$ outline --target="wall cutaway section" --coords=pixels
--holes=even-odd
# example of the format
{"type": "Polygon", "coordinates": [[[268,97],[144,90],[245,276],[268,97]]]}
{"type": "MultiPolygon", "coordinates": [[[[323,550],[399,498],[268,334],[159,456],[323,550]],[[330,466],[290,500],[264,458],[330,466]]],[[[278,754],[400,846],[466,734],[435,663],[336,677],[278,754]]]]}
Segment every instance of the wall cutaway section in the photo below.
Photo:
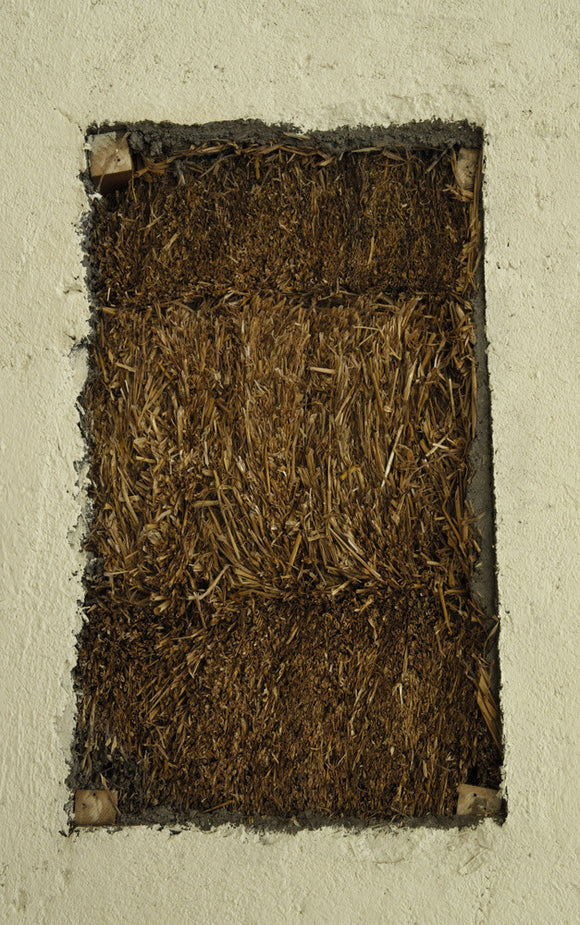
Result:
{"type": "MultiPolygon", "coordinates": [[[[481,554],[475,522],[480,514],[493,521],[488,420],[478,395],[486,390],[485,348],[474,351],[477,312],[482,320],[481,151],[453,142],[454,127],[424,126],[421,144],[403,129],[304,137],[289,129],[241,125],[197,129],[169,128],[134,126],[92,142],[100,166],[108,138],[118,145],[100,170],[89,244],[96,326],[84,404],[90,447],[94,520],[87,546],[93,555],[77,674],[80,696],[73,786],[115,791],[123,821],[185,819],[305,824],[453,816],[460,783],[499,787],[501,729],[491,674],[495,576],[489,547],[481,554]],[[137,165],[131,177],[119,152],[127,140],[137,165]],[[473,460],[489,462],[470,489],[473,460]]],[[[454,132],[475,139],[478,132],[463,125],[454,132]]]]}

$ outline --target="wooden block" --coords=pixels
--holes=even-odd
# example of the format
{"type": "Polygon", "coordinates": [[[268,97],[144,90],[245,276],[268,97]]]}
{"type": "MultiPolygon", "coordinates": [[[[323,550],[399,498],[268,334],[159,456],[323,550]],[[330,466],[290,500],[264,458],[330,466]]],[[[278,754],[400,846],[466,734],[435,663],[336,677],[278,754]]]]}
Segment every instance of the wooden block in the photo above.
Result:
{"type": "Polygon", "coordinates": [[[476,149],[460,148],[457,157],[454,170],[456,181],[459,187],[464,190],[473,190],[480,152],[476,149]]]}
{"type": "Polygon", "coordinates": [[[90,168],[93,181],[99,190],[104,193],[122,187],[130,181],[133,169],[132,159],[127,139],[114,133],[108,133],[94,136],[90,154],[90,168]]]}
{"type": "Polygon", "coordinates": [[[118,814],[117,797],[117,791],[101,790],[77,790],[75,794],[75,800],[74,823],[79,826],[88,826],[111,825],[115,823],[118,814]]]}
{"type": "Polygon", "coordinates": [[[501,797],[499,792],[492,789],[464,784],[458,785],[458,800],[457,804],[456,815],[478,815],[483,816],[498,813],[501,808],[501,797]]]}

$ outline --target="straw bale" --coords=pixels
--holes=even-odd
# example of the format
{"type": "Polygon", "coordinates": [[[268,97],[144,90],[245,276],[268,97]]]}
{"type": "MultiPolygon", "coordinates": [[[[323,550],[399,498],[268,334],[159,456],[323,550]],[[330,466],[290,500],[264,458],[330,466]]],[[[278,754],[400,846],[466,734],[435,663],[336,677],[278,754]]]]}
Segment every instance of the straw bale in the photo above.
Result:
{"type": "Polygon", "coordinates": [[[119,792],[119,809],[128,818],[159,804],[181,812],[222,810],[287,818],[306,811],[330,817],[382,818],[453,813],[457,786],[466,781],[498,787],[500,754],[483,716],[498,739],[499,719],[484,669],[486,627],[469,588],[477,551],[474,517],[466,502],[470,443],[476,427],[472,313],[469,300],[480,255],[478,179],[473,193],[456,187],[451,158],[400,150],[351,153],[339,157],[293,144],[235,146],[217,143],[179,153],[161,164],[144,163],[128,190],[105,198],[97,209],[91,250],[99,309],[84,406],[91,436],[93,524],[87,545],[99,567],[88,585],[78,670],[81,695],[77,737],[86,789],[103,778],[119,792]]]}

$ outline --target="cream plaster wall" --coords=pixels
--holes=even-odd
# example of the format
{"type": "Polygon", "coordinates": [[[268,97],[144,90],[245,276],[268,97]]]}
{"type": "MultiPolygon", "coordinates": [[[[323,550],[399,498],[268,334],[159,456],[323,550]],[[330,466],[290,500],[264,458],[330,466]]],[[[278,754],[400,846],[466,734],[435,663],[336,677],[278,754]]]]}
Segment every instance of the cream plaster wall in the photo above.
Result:
{"type": "Polygon", "coordinates": [[[0,487],[1,493],[0,686],[0,921],[36,923],[269,923],[277,922],[412,923],[573,923],[580,915],[573,883],[577,873],[578,690],[576,685],[578,540],[577,409],[579,395],[574,370],[578,342],[577,273],[578,241],[578,23],[575,0],[423,0],[89,0],[4,0],[0,8],[0,487]],[[439,118],[470,120],[485,127],[486,282],[495,450],[502,663],[509,815],[502,829],[490,823],[462,831],[419,830],[348,835],[339,830],[263,837],[238,829],[170,834],[144,828],[64,837],[67,763],[74,704],[70,674],[78,631],[81,559],[71,533],[83,509],[73,462],[83,454],[74,404],[85,374],[82,355],[70,349],[86,332],[88,313],[77,224],[86,202],[77,176],[83,165],[83,132],[91,121],[153,119],[188,123],[240,117],[292,122],[306,129],[439,118]]]}

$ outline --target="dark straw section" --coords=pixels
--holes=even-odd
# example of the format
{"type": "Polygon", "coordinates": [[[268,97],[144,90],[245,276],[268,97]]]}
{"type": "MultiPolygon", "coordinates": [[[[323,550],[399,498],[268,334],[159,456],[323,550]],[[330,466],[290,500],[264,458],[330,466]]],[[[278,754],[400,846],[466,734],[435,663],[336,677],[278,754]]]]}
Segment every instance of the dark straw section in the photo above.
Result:
{"type": "Polygon", "coordinates": [[[459,782],[499,785],[499,715],[488,681],[485,652],[489,627],[470,590],[478,537],[468,502],[469,451],[476,424],[476,385],[471,298],[480,255],[479,174],[474,194],[461,191],[454,181],[453,154],[377,147],[338,155],[289,140],[268,145],[206,142],[157,163],[144,160],[129,188],[97,203],[91,249],[99,313],[84,404],[91,437],[93,522],[88,545],[98,567],[88,586],[77,674],[81,697],[78,718],[79,786],[118,789],[121,810],[129,821],[159,805],[183,815],[214,810],[287,819],[306,811],[327,818],[453,815],[459,782]]]}

